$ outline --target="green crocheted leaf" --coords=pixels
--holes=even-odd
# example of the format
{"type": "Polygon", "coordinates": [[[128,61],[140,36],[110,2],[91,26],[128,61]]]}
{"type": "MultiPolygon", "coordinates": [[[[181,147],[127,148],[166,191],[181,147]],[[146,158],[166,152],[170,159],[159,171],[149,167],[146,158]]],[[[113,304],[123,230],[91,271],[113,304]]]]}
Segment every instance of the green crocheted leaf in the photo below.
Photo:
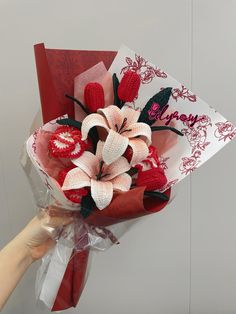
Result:
{"type": "Polygon", "coordinates": [[[120,109],[121,105],[121,102],[118,96],[118,91],[119,81],[116,75],[116,73],[114,73],[112,77],[113,85],[114,99],[114,103],[113,103],[114,105],[119,107],[120,109]]]}
{"type": "Polygon", "coordinates": [[[141,112],[138,122],[143,122],[151,126],[155,121],[156,120],[151,120],[150,121],[148,112],[153,104],[153,103],[157,103],[160,107],[160,110],[167,104],[171,95],[172,88],[171,87],[167,87],[159,92],[149,99],[149,100],[141,112]]]}
{"type": "Polygon", "coordinates": [[[90,215],[94,208],[96,208],[96,205],[90,194],[87,195],[83,197],[82,196],[81,205],[81,210],[80,212],[83,217],[86,218],[90,215]]]}

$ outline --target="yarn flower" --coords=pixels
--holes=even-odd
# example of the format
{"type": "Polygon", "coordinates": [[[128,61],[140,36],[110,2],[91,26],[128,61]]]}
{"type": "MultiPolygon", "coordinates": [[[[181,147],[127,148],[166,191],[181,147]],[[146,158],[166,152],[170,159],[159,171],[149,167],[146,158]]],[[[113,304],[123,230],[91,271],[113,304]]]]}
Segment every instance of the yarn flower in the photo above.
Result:
{"type": "Polygon", "coordinates": [[[131,71],[127,71],[122,78],[118,87],[118,93],[119,99],[125,102],[132,102],[137,97],[140,85],[141,82],[140,77],[136,72],[131,71]]]}
{"type": "Polygon", "coordinates": [[[86,140],[89,132],[92,127],[96,126],[104,128],[108,134],[106,138],[102,153],[103,160],[108,165],[115,161],[124,154],[124,153],[129,145],[132,149],[133,153],[131,161],[131,165],[134,165],[146,158],[149,152],[148,147],[151,143],[151,129],[149,125],[141,122],[137,122],[140,114],[141,113],[131,108],[125,106],[121,108],[121,109],[113,105],[106,108],[97,110],[97,113],[93,113],[89,115],[83,120],[81,130],[83,140],[86,140]]]}
{"type": "MultiPolygon", "coordinates": [[[[135,182],[137,186],[146,186],[146,191],[151,191],[160,190],[165,186],[167,182],[167,178],[163,169],[160,163],[157,152],[155,147],[151,145],[150,147],[149,145],[149,154],[146,159],[145,159],[140,163],[136,166],[136,167],[138,171],[137,177],[135,182]]],[[[128,152],[125,153],[129,156],[128,152]]]]}
{"type": "Polygon", "coordinates": [[[49,146],[48,144],[49,151],[52,156],[56,158],[77,158],[82,155],[87,145],[81,138],[81,132],[77,129],[73,127],[64,125],[64,126],[59,127],[53,132],[49,141],[49,146]]]}
{"type": "Polygon", "coordinates": [[[156,168],[152,168],[148,170],[142,171],[143,170],[138,171],[137,179],[136,180],[136,185],[139,186],[146,186],[146,190],[149,191],[161,190],[166,184],[167,183],[167,179],[165,175],[164,170],[160,167],[156,168]]]}
{"type": "Polygon", "coordinates": [[[109,165],[105,164],[102,158],[102,153],[104,146],[104,142],[98,141],[96,155],[92,154],[91,152],[85,151],[81,157],[76,159],[72,159],[72,161],[77,167],[69,171],[66,176],[62,188],[64,191],[68,190],[79,189],[86,187],[91,187],[91,195],[97,207],[101,210],[110,204],[112,199],[114,190],[127,191],[130,189],[131,183],[131,177],[125,172],[130,169],[130,165],[125,157],[120,157],[114,162],[109,165]]]}
{"type": "Polygon", "coordinates": [[[84,91],[84,99],[86,106],[90,111],[91,112],[96,112],[99,108],[103,108],[105,104],[104,92],[103,88],[99,83],[95,82],[91,82],[86,85],[84,91]]]}

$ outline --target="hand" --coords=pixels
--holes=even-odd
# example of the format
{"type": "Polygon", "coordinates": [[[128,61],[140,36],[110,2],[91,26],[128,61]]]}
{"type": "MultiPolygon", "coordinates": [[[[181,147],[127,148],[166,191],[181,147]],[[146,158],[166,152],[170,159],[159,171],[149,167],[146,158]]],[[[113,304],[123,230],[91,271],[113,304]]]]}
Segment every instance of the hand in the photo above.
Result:
{"type": "Polygon", "coordinates": [[[0,312],[12,292],[21,278],[32,262],[43,257],[47,252],[55,243],[54,239],[57,231],[73,221],[72,214],[71,212],[55,208],[50,208],[46,210],[42,210],[40,217],[34,217],[28,225],[10,242],[0,251],[0,312]]]}
{"type": "Polygon", "coordinates": [[[42,211],[39,217],[37,216],[32,219],[17,237],[18,241],[22,243],[27,249],[32,262],[41,258],[55,245],[55,237],[60,230],[65,226],[71,223],[73,220],[69,212],[62,209],[51,208],[42,211]]]}

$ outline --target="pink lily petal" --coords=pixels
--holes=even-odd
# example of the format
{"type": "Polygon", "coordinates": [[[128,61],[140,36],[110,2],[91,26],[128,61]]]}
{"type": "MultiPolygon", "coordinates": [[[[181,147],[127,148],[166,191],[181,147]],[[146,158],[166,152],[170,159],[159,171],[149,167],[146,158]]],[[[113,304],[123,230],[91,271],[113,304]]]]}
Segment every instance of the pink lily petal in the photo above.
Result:
{"type": "Polygon", "coordinates": [[[119,175],[126,172],[131,168],[129,163],[125,157],[121,157],[119,158],[111,164],[105,167],[105,171],[106,175],[103,180],[105,181],[109,181],[119,175]]]}
{"type": "Polygon", "coordinates": [[[123,117],[121,111],[117,106],[112,105],[100,110],[99,108],[98,113],[99,113],[103,115],[106,118],[107,122],[107,123],[111,129],[117,131],[116,124],[119,128],[121,126],[123,121],[123,117]]]}
{"type": "Polygon", "coordinates": [[[140,115],[140,111],[138,111],[126,106],[123,106],[121,110],[123,117],[127,119],[127,126],[128,126],[137,122],[140,115]]]}
{"type": "Polygon", "coordinates": [[[100,161],[97,156],[96,156],[90,152],[86,151],[78,158],[74,159],[72,159],[73,164],[75,165],[85,172],[90,178],[97,174],[99,170],[99,163],[100,161]]]}
{"type": "Polygon", "coordinates": [[[82,140],[86,140],[88,136],[88,134],[91,128],[95,126],[99,126],[105,128],[108,132],[109,128],[105,118],[99,114],[95,113],[89,115],[83,120],[81,130],[82,136],[82,140]]]}
{"type": "Polygon", "coordinates": [[[130,163],[132,166],[137,164],[143,160],[148,156],[149,152],[148,146],[146,144],[142,139],[137,138],[135,139],[130,139],[129,142],[129,146],[132,148],[133,152],[132,158],[130,163]]]}
{"type": "Polygon", "coordinates": [[[98,140],[96,151],[96,155],[99,161],[103,160],[102,159],[102,154],[103,148],[105,143],[104,142],[100,140],[99,142],[98,140]]]}
{"type": "Polygon", "coordinates": [[[91,185],[91,181],[88,175],[80,169],[78,168],[74,168],[68,172],[65,178],[64,183],[62,187],[62,190],[66,190],[77,189],[91,185]]]}
{"type": "Polygon", "coordinates": [[[111,182],[98,181],[93,179],[91,181],[91,195],[98,209],[102,210],[103,209],[110,204],[111,201],[113,196],[113,186],[111,182]]]}
{"type": "Polygon", "coordinates": [[[127,147],[129,142],[128,138],[127,138],[112,130],[110,130],[106,139],[103,150],[103,158],[104,162],[108,165],[115,161],[116,160],[121,156],[122,156],[125,151],[127,147]]]}
{"type": "Polygon", "coordinates": [[[111,181],[113,185],[113,189],[115,190],[128,191],[130,188],[132,181],[131,177],[126,173],[124,173],[120,175],[111,180],[111,181]]]}
{"type": "Polygon", "coordinates": [[[148,145],[152,144],[151,143],[151,138],[152,134],[151,129],[149,125],[145,123],[141,123],[135,123],[127,127],[129,129],[131,129],[131,131],[128,131],[121,134],[129,138],[133,138],[139,136],[143,136],[148,145]]]}

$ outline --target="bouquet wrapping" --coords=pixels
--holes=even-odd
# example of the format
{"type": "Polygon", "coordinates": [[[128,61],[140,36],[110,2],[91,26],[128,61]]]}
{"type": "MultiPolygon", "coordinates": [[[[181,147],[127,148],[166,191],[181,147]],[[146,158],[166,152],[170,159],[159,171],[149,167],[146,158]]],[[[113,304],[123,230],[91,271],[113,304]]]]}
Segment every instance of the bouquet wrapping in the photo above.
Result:
{"type": "Polygon", "coordinates": [[[76,306],[85,284],[88,272],[89,258],[92,250],[104,250],[115,244],[119,244],[120,237],[140,217],[160,211],[169,203],[171,195],[171,188],[212,156],[236,135],[236,129],[232,124],[183,85],[156,66],[123,45],[118,52],[45,49],[44,44],[39,44],[34,47],[42,109],[43,125],[32,134],[26,143],[23,164],[33,190],[37,205],[43,211],[53,206],[55,215],[69,215],[74,217],[73,223],[61,229],[56,235],[57,245],[43,260],[37,276],[36,290],[38,299],[44,302],[51,311],[59,311],[76,306]]]}

